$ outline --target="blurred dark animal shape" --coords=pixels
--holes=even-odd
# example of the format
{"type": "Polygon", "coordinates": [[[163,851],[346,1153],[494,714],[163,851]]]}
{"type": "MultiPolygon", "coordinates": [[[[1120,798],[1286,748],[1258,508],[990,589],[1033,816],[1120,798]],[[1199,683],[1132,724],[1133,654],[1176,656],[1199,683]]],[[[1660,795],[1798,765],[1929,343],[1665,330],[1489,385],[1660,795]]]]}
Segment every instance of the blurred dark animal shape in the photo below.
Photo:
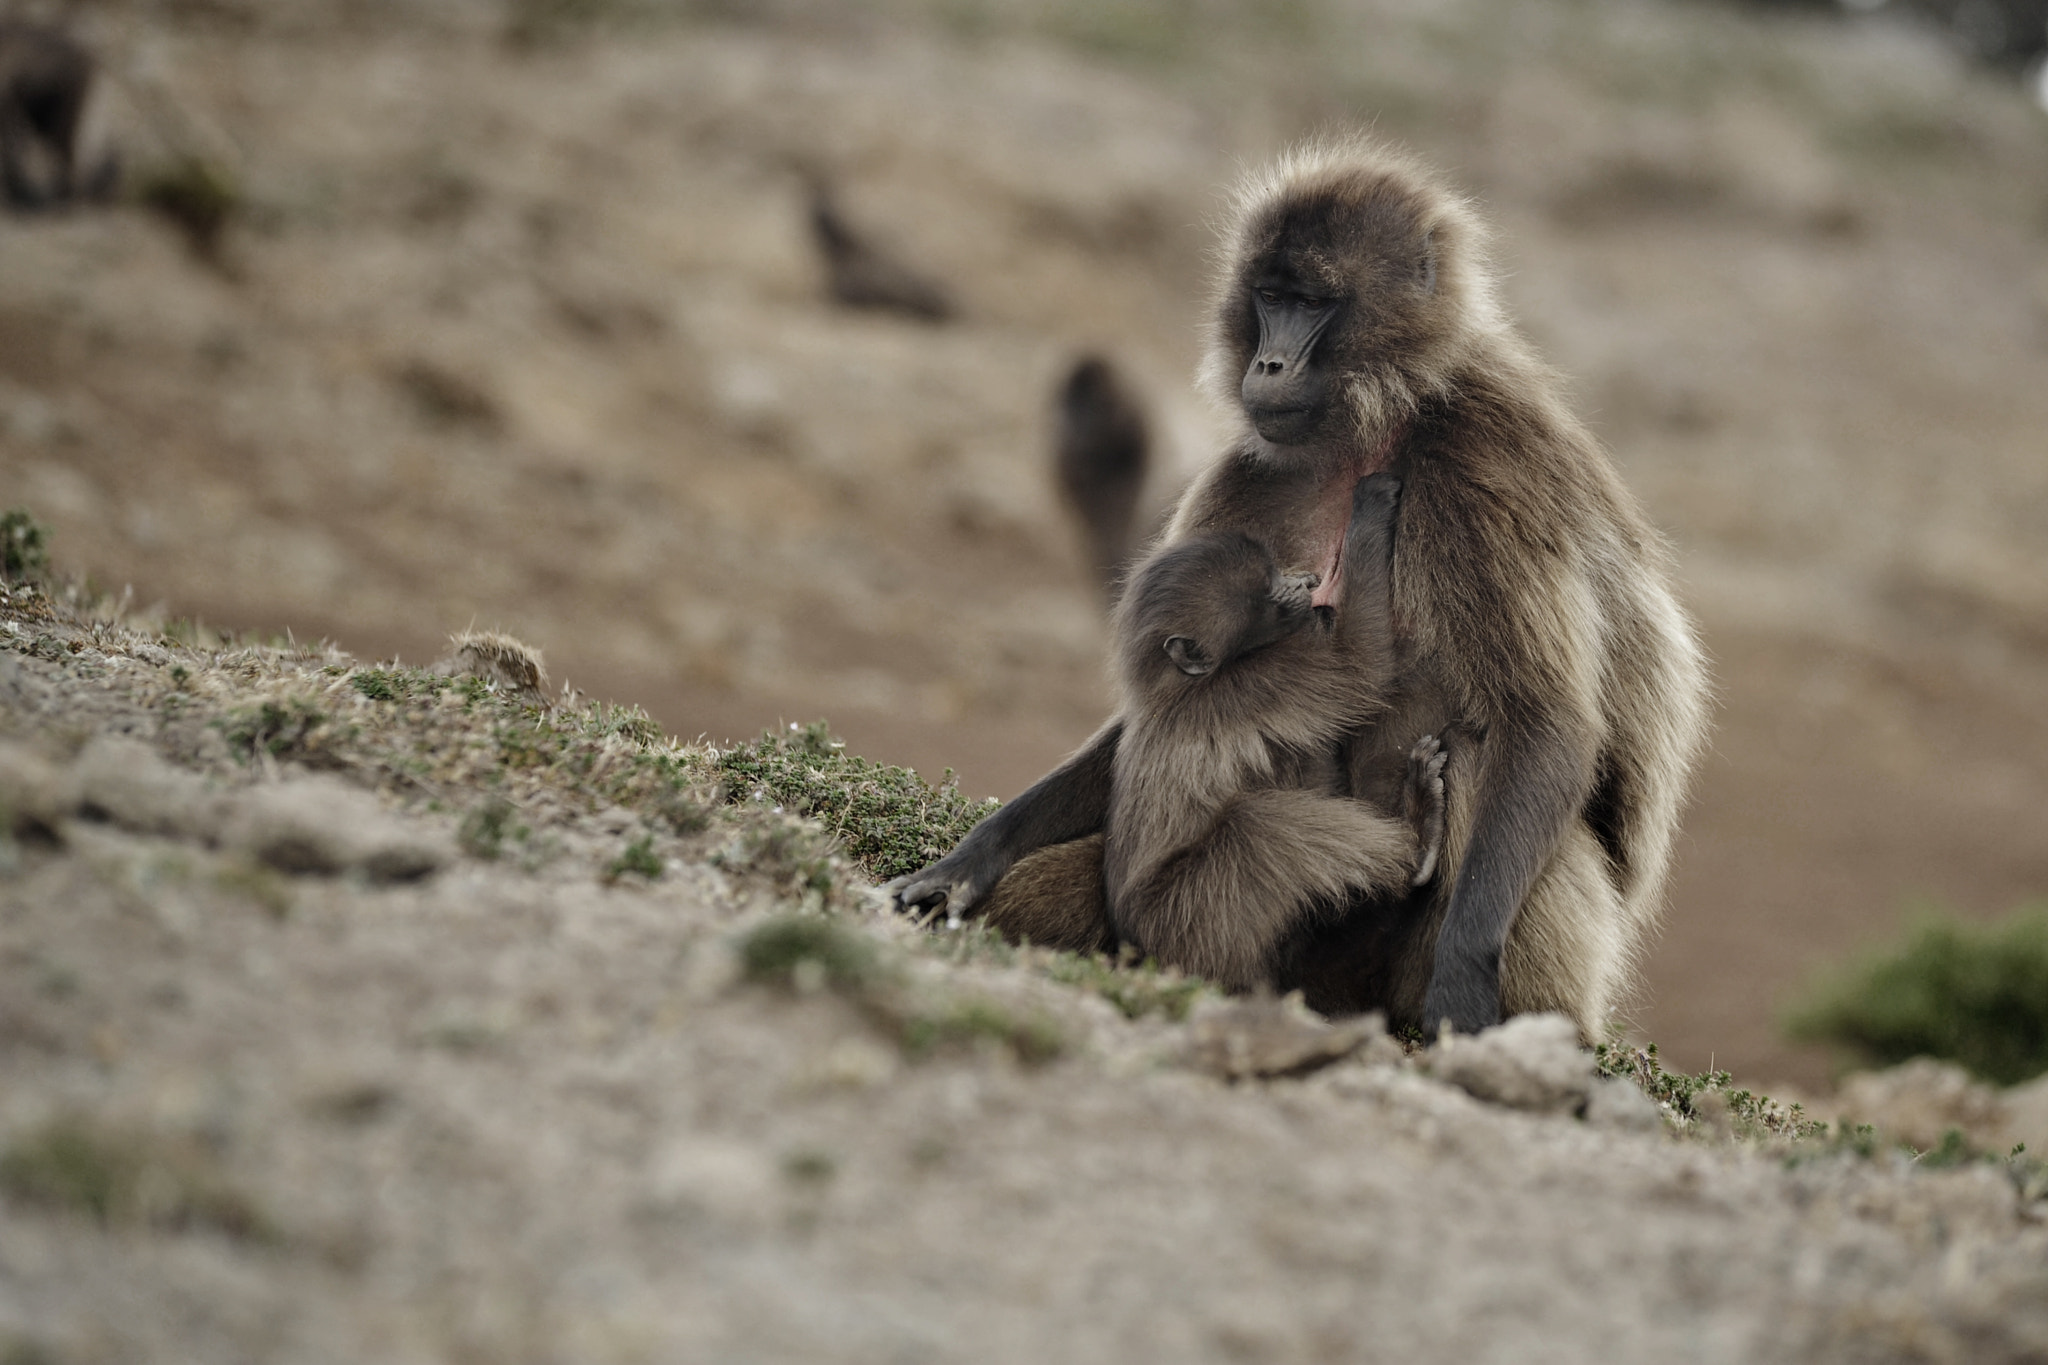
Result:
{"type": "Polygon", "coordinates": [[[2048,0],[1910,0],[1910,7],[1942,25],[1957,44],[1976,58],[2008,67],[2021,67],[2048,50],[2048,0]]]}
{"type": "Polygon", "coordinates": [[[1078,360],[1059,389],[1056,473],[1061,494],[1081,522],[1095,576],[1107,596],[1114,597],[1118,577],[1133,550],[1136,537],[1138,501],[1148,472],[1149,442],[1144,413],[1107,359],[1091,355],[1078,360]]]}
{"type": "MultiPolygon", "coordinates": [[[[1596,1040],[1656,919],[1680,804],[1705,728],[1705,674],[1693,632],[1668,588],[1668,553],[1603,450],[1565,405],[1556,379],[1506,321],[1484,256],[1483,227],[1463,201],[1416,164],[1369,143],[1334,142],[1305,149],[1247,184],[1239,198],[1202,377],[1244,415],[1238,438],[1184,496],[1159,554],[1197,536],[1238,531],[1268,546],[1278,562],[1319,570],[1314,605],[1337,604],[1359,481],[1384,470],[1401,481],[1390,572],[1397,664],[1381,711],[1336,741],[1343,792],[1384,811],[1400,804],[1418,739],[1437,735],[1449,752],[1442,874],[1421,888],[1355,894],[1279,950],[1278,988],[1297,988],[1323,1013],[1384,1009],[1395,1024],[1475,1032],[1505,1015],[1560,1010],[1596,1040]]],[[[1132,716],[1120,713],[1069,761],[979,825],[949,856],[891,886],[900,903],[969,911],[1027,854],[1103,834],[1134,775],[1120,759],[1132,716]]],[[[1075,903],[1099,896],[1080,853],[1067,855],[1075,903]]],[[[1218,924],[1239,924],[1242,906],[1215,902],[1200,911],[1218,924]]],[[[1158,802],[1200,797],[1160,772],[1158,802]]]]}
{"type": "Polygon", "coordinates": [[[945,321],[954,315],[954,307],[943,288],[874,243],[847,221],[824,180],[813,180],[810,189],[810,216],[813,234],[826,261],[831,296],[844,306],[893,312],[929,322],[945,321]]]}
{"type": "Polygon", "coordinates": [[[85,186],[79,183],[80,130],[95,74],[94,58],[81,44],[58,28],[9,18],[0,22],[0,190],[10,208],[37,209],[69,203],[83,192],[99,197],[108,192],[117,171],[110,157],[85,186]]]}

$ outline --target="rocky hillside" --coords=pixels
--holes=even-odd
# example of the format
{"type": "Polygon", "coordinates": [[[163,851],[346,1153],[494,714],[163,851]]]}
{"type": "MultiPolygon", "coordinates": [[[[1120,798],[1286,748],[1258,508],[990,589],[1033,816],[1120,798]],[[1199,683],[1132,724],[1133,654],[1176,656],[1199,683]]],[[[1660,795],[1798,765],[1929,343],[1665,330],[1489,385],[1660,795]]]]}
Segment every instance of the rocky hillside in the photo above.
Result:
{"type": "Polygon", "coordinates": [[[1423,1052],[1364,1021],[1333,1026],[1281,1001],[1227,1001],[1178,976],[919,927],[876,906],[872,882],[953,838],[978,809],[956,793],[852,757],[815,729],[717,748],[673,741],[643,715],[554,690],[514,640],[465,636],[432,669],[368,665],[332,649],[154,629],[80,594],[0,587],[0,1360],[58,1365],[142,1361],[1136,1360],[1168,1353],[1194,1361],[2037,1361],[2048,1348],[2048,1171],[2008,1144],[2048,1151],[2048,1084],[2003,1095],[1894,1073],[1891,1132],[1827,1122],[1623,1047],[1585,1054],[1562,1019],[1530,1018],[1423,1052]]]}

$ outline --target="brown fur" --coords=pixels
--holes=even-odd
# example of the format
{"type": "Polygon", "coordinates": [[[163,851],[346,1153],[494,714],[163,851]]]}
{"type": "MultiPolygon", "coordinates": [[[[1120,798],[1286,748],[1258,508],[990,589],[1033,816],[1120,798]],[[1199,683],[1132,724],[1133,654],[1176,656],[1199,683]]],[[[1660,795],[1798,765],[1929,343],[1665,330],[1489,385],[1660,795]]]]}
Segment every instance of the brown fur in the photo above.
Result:
{"type": "Polygon", "coordinates": [[[1103,882],[1103,836],[1099,834],[1045,847],[1019,861],[977,907],[985,922],[1012,942],[1086,953],[1112,950],[1114,945],[1103,882]]]}
{"type": "MultiPolygon", "coordinates": [[[[1263,342],[1254,293],[1267,278],[1342,301],[1342,314],[1313,353],[1341,385],[1305,435],[1277,444],[1251,423],[1185,495],[1166,540],[1214,531],[1240,531],[1266,543],[1282,564],[1330,566],[1345,526],[1346,495],[1360,477],[1385,468],[1402,479],[1392,570],[1393,628],[1400,666],[1384,712],[1342,741],[1351,794],[1382,809],[1397,801],[1411,744],[1425,732],[1446,736],[1451,755],[1445,875],[1415,895],[1356,896],[1343,915],[1285,944],[1281,977],[1326,1012],[1384,1008],[1394,1022],[1479,1028],[1510,1012],[1563,1010],[1589,1040],[1602,1036],[1655,921],[1686,780],[1705,733],[1706,671],[1691,628],[1669,590],[1667,550],[1598,444],[1562,401],[1559,382],[1504,320],[1493,293],[1480,226],[1465,204],[1412,162],[1367,143],[1340,141],[1303,150],[1245,187],[1229,239],[1204,383],[1230,401],[1263,342]]],[[[1114,769],[1125,726],[1113,722],[1082,752],[976,830],[952,856],[897,885],[906,903],[946,896],[970,906],[1016,858],[1050,840],[1088,833],[1111,814],[1101,774],[1114,769]]],[[[1164,800],[1186,779],[1162,773],[1164,800]]]]}
{"type": "MultiPolygon", "coordinates": [[[[1341,908],[1355,892],[1379,893],[1409,886],[1421,860],[1419,830],[1346,796],[1335,758],[1343,735],[1368,723],[1383,703],[1392,661],[1386,608],[1392,483],[1382,479],[1351,528],[1344,608],[1331,626],[1310,606],[1318,575],[1282,573],[1263,544],[1229,533],[1191,537],[1157,551],[1135,574],[1116,618],[1124,733],[1116,755],[1105,853],[1110,916],[1119,941],[1233,990],[1274,985],[1277,948],[1305,921],[1341,908]]],[[[1415,776],[1442,799],[1434,742],[1415,776]]]]}

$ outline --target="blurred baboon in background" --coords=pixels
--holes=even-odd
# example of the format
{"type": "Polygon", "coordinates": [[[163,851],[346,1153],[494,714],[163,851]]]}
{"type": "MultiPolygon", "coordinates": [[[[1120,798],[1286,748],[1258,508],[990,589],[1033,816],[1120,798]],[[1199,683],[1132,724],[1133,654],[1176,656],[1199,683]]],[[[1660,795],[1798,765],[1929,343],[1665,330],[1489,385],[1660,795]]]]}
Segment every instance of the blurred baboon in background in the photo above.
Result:
{"type": "MultiPolygon", "coordinates": [[[[32,209],[70,202],[78,192],[79,134],[96,67],[92,55],[74,39],[55,27],[18,20],[0,19],[0,193],[11,208],[32,209]]],[[[111,176],[111,161],[95,179],[111,176]]]]}
{"type": "Polygon", "coordinates": [[[814,175],[809,182],[810,216],[813,234],[827,265],[829,290],[836,301],[845,306],[894,312],[929,322],[945,321],[954,315],[954,306],[943,287],[905,264],[854,228],[839,209],[828,181],[814,175]]]}
{"type": "Polygon", "coordinates": [[[1089,354],[1077,361],[1059,389],[1056,471],[1060,492],[1081,522],[1095,576],[1106,597],[1115,597],[1119,574],[1136,546],[1138,501],[1149,469],[1149,437],[1144,413],[1108,360],[1089,354]]]}

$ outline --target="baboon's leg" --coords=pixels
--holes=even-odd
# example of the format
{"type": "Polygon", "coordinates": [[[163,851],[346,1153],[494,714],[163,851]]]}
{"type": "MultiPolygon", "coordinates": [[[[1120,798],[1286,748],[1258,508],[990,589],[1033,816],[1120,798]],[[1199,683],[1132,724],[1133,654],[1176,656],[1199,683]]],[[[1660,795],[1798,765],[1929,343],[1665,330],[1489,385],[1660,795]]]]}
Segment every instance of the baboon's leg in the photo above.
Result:
{"type": "Polygon", "coordinates": [[[1555,1010],[1573,1018],[1585,1043],[1605,1042],[1611,1009],[1626,985],[1641,943],[1630,941],[1624,908],[1607,872],[1607,860],[1596,838],[1581,822],[1571,826],[1525,900],[1506,941],[1500,974],[1503,1015],[1555,1010]]]}
{"type": "Polygon", "coordinates": [[[1107,913],[1103,868],[1103,836],[1099,834],[1046,847],[1019,860],[980,904],[980,915],[1007,940],[1078,952],[1108,951],[1115,945],[1107,913]]]}
{"type": "Polygon", "coordinates": [[[1180,851],[1130,889],[1113,914],[1120,936],[1162,961],[1232,989],[1249,989],[1272,982],[1276,947],[1317,906],[1341,906],[1353,891],[1405,890],[1416,866],[1416,834],[1405,821],[1385,818],[1361,802],[1291,789],[1243,793],[1228,803],[1209,832],[1180,851]]]}

